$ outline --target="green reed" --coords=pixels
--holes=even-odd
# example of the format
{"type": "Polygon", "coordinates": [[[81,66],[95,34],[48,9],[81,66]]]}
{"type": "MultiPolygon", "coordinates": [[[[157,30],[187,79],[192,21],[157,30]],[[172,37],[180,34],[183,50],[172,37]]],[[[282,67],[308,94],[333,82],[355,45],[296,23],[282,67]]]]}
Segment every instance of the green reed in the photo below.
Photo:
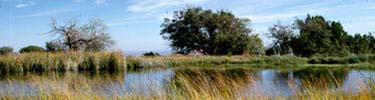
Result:
{"type": "Polygon", "coordinates": [[[353,55],[342,57],[336,57],[316,56],[307,58],[305,57],[291,56],[293,55],[277,56],[278,55],[272,56],[173,56],[151,57],[130,57],[126,59],[128,67],[135,68],[142,68],[165,67],[188,67],[192,66],[205,67],[221,67],[240,66],[271,67],[275,66],[282,67],[293,67],[304,66],[307,64],[310,66],[328,66],[336,64],[343,65],[353,66],[354,65],[361,65],[361,67],[364,63],[367,67],[375,67],[373,66],[367,66],[368,65],[375,64],[375,55],[353,55]]]}

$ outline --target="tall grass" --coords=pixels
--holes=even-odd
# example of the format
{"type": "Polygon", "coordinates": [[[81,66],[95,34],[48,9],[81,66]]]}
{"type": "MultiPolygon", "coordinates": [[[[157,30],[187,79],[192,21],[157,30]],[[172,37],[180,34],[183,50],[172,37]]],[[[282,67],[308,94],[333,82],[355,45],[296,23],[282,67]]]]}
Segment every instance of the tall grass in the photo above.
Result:
{"type": "Polygon", "coordinates": [[[284,56],[276,56],[278,55],[272,56],[173,56],[151,57],[130,57],[126,59],[128,67],[135,68],[142,68],[163,67],[189,67],[193,66],[206,67],[220,67],[237,66],[242,65],[256,67],[268,67],[272,66],[285,67],[296,67],[308,64],[339,64],[347,65],[348,64],[375,64],[375,55],[366,54],[368,55],[353,55],[342,57],[336,57],[316,56],[308,58],[288,55],[284,56]]]}
{"type": "MultiPolygon", "coordinates": [[[[27,80],[33,84],[29,87],[35,87],[36,91],[24,94],[24,93],[15,92],[7,94],[0,94],[0,99],[10,100],[15,99],[23,99],[62,100],[93,100],[111,99],[120,100],[124,99],[129,100],[182,100],[180,99],[189,100],[294,100],[332,100],[330,99],[339,100],[371,100],[375,99],[375,84],[366,85],[359,83],[356,87],[361,87],[359,91],[354,92],[350,91],[342,91],[345,90],[341,88],[335,89],[331,89],[327,82],[331,80],[320,80],[318,84],[311,81],[303,81],[300,88],[296,88],[296,83],[292,82],[287,83],[293,90],[293,95],[289,96],[275,96],[265,95],[261,93],[247,93],[246,88],[249,82],[254,82],[256,81],[249,76],[242,76],[242,78],[234,78],[225,71],[213,72],[204,72],[192,70],[188,73],[181,72],[177,72],[173,80],[166,85],[165,90],[157,91],[151,91],[154,95],[148,95],[133,93],[122,93],[117,89],[125,87],[117,85],[116,81],[112,81],[110,76],[110,80],[102,78],[96,79],[97,78],[90,79],[74,74],[70,77],[54,78],[48,75],[48,78],[42,77],[31,77],[27,80]],[[113,84],[108,87],[104,87],[100,84],[113,84]],[[106,91],[98,92],[97,90],[103,89],[106,91]]],[[[12,86],[11,79],[8,83],[12,86]]],[[[120,77],[119,80],[124,79],[120,77]]],[[[155,88],[154,86],[149,88],[155,88]]]]}
{"type": "Polygon", "coordinates": [[[308,59],[294,56],[260,56],[256,57],[248,56],[165,56],[163,57],[133,57],[127,58],[127,63],[128,67],[142,68],[161,67],[181,67],[192,66],[207,67],[220,66],[241,65],[246,64],[259,65],[265,66],[284,65],[292,65],[303,64],[307,63],[308,59]]]}
{"type": "Polygon", "coordinates": [[[308,62],[308,63],[313,64],[351,64],[364,63],[375,64],[375,55],[371,54],[364,54],[362,55],[351,55],[343,57],[333,57],[319,56],[315,56],[310,58],[308,62]]]}
{"type": "Polygon", "coordinates": [[[0,73],[24,72],[35,72],[56,71],[116,71],[125,69],[125,58],[121,52],[65,52],[48,53],[46,52],[37,52],[33,53],[12,54],[0,56],[0,73]]]}

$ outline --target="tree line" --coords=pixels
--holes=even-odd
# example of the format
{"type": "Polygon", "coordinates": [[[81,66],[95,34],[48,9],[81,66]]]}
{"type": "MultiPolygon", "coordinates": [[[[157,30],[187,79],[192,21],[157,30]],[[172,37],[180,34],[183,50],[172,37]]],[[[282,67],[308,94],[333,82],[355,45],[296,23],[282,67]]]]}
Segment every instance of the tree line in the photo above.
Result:
{"type": "Polygon", "coordinates": [[[374,36],[370,33],[362,35],[358,33],[354,35],[349,35],[344,29],[341,23],[337,21],[333,21],[327,20],[322,16],[313,16],[307,15],[306,19],[296,19],[294,25],[283,25],[280,23],[278,23],[269,28],[269,35],[274,41],[272,47],[266,50],[266,54],[270,55],[277,54],[293,54],[306,57],[318,55],[335,56],[343,56],[351,54],[371,54],[375,53],[375,40],[374,36]]]}
{"type": "MultiPolygon", "coordinates": [[[[267,35],[273,40],[272,47],[264,48],[262,39],[260,39],[259,34],[255,33],[250,26],[251,20],[247,18],[240,18],[236,16],[230,11],[224,10],[213,11],[209,9],[203,9],[200,7],[194,7],[174,12],[172,18],[166,18],[162,24],[160,35],[166,40],[170,42],[170,46],[174,52],[182,54],[199,53],[207,55],[231,55],[254,54],[281,55],[289,54],[306,57],[318,55],[337,56],[344,56],[350,54],[371,54],[375,53],[375,39],[372,33],[361,35],[362,34],[349,35],[344,29],[340,22],[327,20],[322,16],[318,15],[314,16],[309,15],[304,19],[296,19],[293,25],[285,25],[279,22],[270,27],[267,35]]],[[[30,46],[20,49],[19,53],[30,52],[42,52],[46,51],[50,52],[69,51],[104,51],[111,47],[115,43],[111,38],[107,30],[107,26],[99,19],[92,19],[86,23],[80,23],[78,19],[73,18],[68,20],[62,25],[58,24],[56,20],[52,19],[51,28],[49,34],[56,38],[47,42],[45,48],[34,46],[30,46]]],[[[14,51],[9,47],[1,47],[0,54],[4,54],[14,51]]]]}
{"type": "Polygon", "coordinates": [[[371,54],[375,53],[375,39],[372,33],[361,35],[362,34],[349,35],[344,29],[340,22],[327,20],[322,16],[318,15],[314,16],[309,15],[304,19],[296,19],[293,25],[284,25],[279,22],[269,28],[267,35],[274,40],[271,47],[264,49],[262,42],[256,33],[253,32],[251,27],[248,27],[251,21],[245,18],[238,18],[228,11],[222,10],[215,12],[197,7],[175,12],[173,18],[165,20],[162,26],[163,29],[161,35],[167,40],[171,41],[171,47],[176,51],[185,54],[193,52],[198,52],[211,55],[252,54],[282,55],[289,54],[307,57],[318,55],[335,56],[343,56],[351,54],[371,54]]]}

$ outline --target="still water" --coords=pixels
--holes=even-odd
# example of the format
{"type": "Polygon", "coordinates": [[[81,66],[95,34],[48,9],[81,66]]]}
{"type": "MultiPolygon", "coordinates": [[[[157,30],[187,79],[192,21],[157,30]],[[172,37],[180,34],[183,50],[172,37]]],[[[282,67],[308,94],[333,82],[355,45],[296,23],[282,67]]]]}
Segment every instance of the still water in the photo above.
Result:
{"type": "Polygon", "coordinates": [[[161,95],[162,91],[166,91],[166,87],[178,79],[176,74],[189,76],[192,80],[196,77],[204,77],[210,79],[209,81],[214,82],[216,76],[223,76],[229,79],[242,81],[246,84],[241,84],[241,89],[237,91],[239,95],[243,95],[250,96],[256,94],[266,96],[293,96],[293,91],[303,91],[302,85],[307,83],[316,88],[321,88],[320,86],[328,87],[328,89],[346,91],[351,93],[355,93],[370,84],[374,83],[375,75],[375,70],[342,68],[312,68],[288,69],[262,69],[240,68],[232,68],[228,69],[224,68],[217,69],[211,68],[208,69],[200,68],[180,69],[172,68],[168,69],[145,69],[129,70],[125,72],[112,74],[92,73],[34,73],[12,74],[0,75],[0,96],[16,94],[21,95],[36,95],[41,91],[49,91],[54,89],[79,88],[87,86],[85,89],[90,89],[98,94],[111,95],[133,94],[149,96],[161,95]],[[41,87],[45,87],[42,90],[41,87]]]}

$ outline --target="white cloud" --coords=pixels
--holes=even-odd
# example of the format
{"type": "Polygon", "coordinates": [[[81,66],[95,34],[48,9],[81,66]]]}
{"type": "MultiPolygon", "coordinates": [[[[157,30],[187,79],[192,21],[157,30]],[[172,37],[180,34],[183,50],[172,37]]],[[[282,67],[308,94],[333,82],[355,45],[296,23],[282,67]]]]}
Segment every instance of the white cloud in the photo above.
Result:
{"type": "Polygon", "coordinates": [[[32,17],[47,16],[57,14],[59,14],[69,12],[74,10],[68,9],[61,9],[59,10],[51,10],[40,12],[33,13],[28,15],[22,16],[23,17],[32,17]]]}
{"type": "Polygon", "coordinates": [[[368,5],[364,8],[367,10],[371,10],[375,9],[375,4],[371,4],[369,5],[368,5]]]}
{"type": "MultiPolygon", "coordinates": [[[[108,1],[106,0],[91,0],[88,2],[91,2],[99,5],[100,4],[104,4],[108,1]]],[[[74,3],[80,3],[88,1],[89,0],[73,0],[74,3]]]]}
{"type": "MultiPolygon", "coordinates": [[[[316,14],[323,15],[332,15],[333,13],[337,13],[338,10],[352,8],[353,6],[352,4],[340,5],[335,5],[335,2],[313,2],[315,3],[303,4],[299,4],[296,6],[289,6],[287,3],[281,4],[279,6],[264,8],[266,9],[259,9],[264,12],[251,12],[243,13],[239,16],[241,17],[250,18],[253,22],[254,23],[266,23],[275,22],[278,20],[289,20],[289,21],[295,18],[296,17],[306,16],[308,14],[312,14],[312,15],[316,14]],[[276,8],[279,11],[275,11],[276,8]]],[[[247,9],[236,9],[240,11],[247,9]]]]}
{"type": "Polygon", "coordinates": [[[255,23],[263,23],[274,22],[278,20],[286,20],[300,16],[306,15],[308,13],[298,12],[289,12],[285,13],[281,13],[266,15],[253,15],[245,16],[243,17],[248,18],[252,20],[254,24],[255,23]]]}
{"type": "Polygon", "coordinates": [[[146,13],[147,14],[141,13],[133,13],[131,14],[125,18],[117,19],[114,20],[107,25],[112,26],[119,26],[128,24],[132,23],[130,24],[144,23],[142,24],[147,23],[152,23],[162,21],[158,19],[158,16],[162,16],[160,15],[150,15],[146,13]]]}
{"type": "Polygon", "coordinates": [[[133,4],[127,7],[127,11],[129,11],[130,12],[126,14],[127,18],[117,19],[109,23],[110,26],[114,26],[125,25],[131,23],[149,23],[162,22],[165,18],[169,18],[173,16],[173,13],[168,13],[166,12],[178,10],[179,6],[196,4],[201,3],[202,3],[209,0],[133,0],[133,4]]]}
{"type": "Polygon", "coordinates": [[[98,4],[102,4],[106,2],[108,0],[95,0],[95,3],[98,4]]]}
{"type": "Polygon", "coordinates": [[[27,3],[21,3],[16,5],[15,7],[18,8],[22,8],[31,6],[35,5],[35,2],[29,2],[27,3]]]}
{"type": "Polygon", "coordinates": [[[137,12],[146,12],[154,10],[159,10],[165,7],[178,6],[184,5],[188,5],[200,3],[208,0],[137,0],[135,5],[132,5],[128,7],[129,12],[130,11],[137,12]]]}
{"type": "Polygon", "coordinates": [[[75,0],[72,2],[79,3],[84,2],[86,0],[75,0]]]}

